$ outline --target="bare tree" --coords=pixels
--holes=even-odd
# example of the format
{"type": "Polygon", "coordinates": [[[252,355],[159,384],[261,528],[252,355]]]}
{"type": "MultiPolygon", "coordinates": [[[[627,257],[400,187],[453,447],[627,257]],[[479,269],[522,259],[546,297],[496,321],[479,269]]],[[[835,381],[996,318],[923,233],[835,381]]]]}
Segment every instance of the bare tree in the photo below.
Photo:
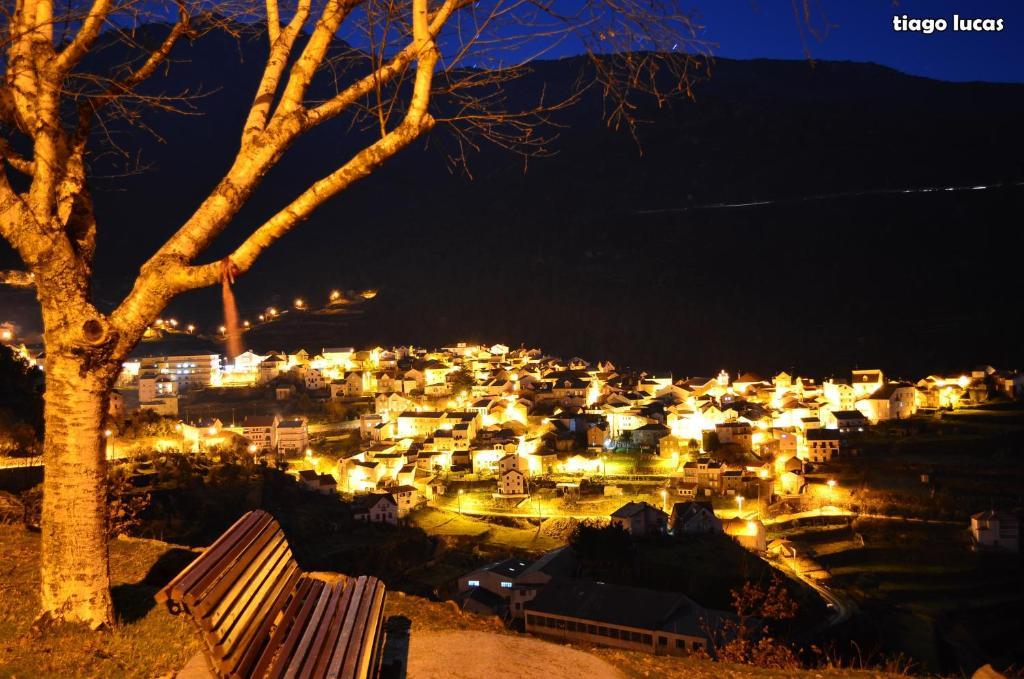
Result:
{"type": "Polygon", "coordinates": [[[173,296],[246,272],[265,249],[328,201],[442,122],[455,131],[456,160],[485,140],[529,157],[546,151],[545,117],[591,87],[603,92],[612,124],[634,125],[632,92],[665,100],[688,92],[696,43],[694,27],[673,0],[579,0],[573,4],[543,0],[296,0],[296,6],[188,0],[72,0],[60,10],[52,0],[4,0],[0,23],[3,81],[0,91],[0,232],[24,261],[25,271],[3,276],[14,284],[34,285],[42,312],[46,353],[46,380],[41,615],[56,621],[82,621],[96,628],[113,623],[106,541],[106,462],[100,432],[111,390],[126,357],[173,296]],[[142,266],[129,294],[113,309],[98,309],[91,292],[97,227],[89,185],[94,159],[112,119],[145,128],[147,110],[183,110],[195,104],[186,93],[159,94],[145,87],[204,31],[259,32],[267,37],[268,53],[229,168],[187,219],[142,266]],[[333,120],[344,133],[342,121],[372,123],[376,138],[310,185],[244,238],[223,261],[199,261],[296,140],[333,120]],[[506,83],[528,71],[531,60],[565,41],[589,56],[590,67],[569,93],[515,111],[503,95],[506,83]],[[336,83],[329,97],[312,97],[313,79],[336,83]],[[110,67],[94,56],[112,53],[111,44],[129,56],[110,67]],[[444,97],[444,113],[435,118],[430,103],[444,97]],[[152,39],[157,21],[165,26],[157,41],[152,39]]]}

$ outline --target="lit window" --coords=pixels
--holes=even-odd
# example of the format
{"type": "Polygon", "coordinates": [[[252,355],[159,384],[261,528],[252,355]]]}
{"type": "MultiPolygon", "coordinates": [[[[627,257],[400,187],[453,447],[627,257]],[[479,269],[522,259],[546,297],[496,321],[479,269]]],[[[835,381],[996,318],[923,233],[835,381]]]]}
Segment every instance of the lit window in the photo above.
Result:
{"type": "Polygon", "coordinates": [[[479,580],[469,580],[466,584],[470,587],[477,587],[481,584],[479,580]]]}
{"type": "Polygon", "coordinates": [[[512,582],[506,581],[502,581],[501,583],[501,587],[504,588],[512,588],[512,582]]]}

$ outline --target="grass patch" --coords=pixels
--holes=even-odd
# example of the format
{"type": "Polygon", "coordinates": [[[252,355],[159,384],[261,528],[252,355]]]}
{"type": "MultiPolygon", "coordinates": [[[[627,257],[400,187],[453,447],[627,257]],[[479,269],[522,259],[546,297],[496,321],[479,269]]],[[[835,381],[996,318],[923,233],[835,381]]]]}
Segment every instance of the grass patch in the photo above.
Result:
{"type": "Polygon", "coordinates": [[[18,526],[0,525],[0,571],[3,575],[0,593],[0,676],[21,677],[88,677],[156,676],[179,669],[199,649],[199,640],[188,622],[155,605],[152,595],[192,559],[194,553],[165,544],[146,541],[114,540],[110,546],[111,570],[115,607],[122,623],[107,632],[94,633],[83,626],[64,626],[36,634],[30,628],[39,609],[39,537],[18,526]]]}
{"type": "Polygon", "coordinates": [[[559,540],[540,534],[536,527],[526,528],[500,525],[453,512],[428,507],[417,511],[410,515],[411,524],[421,529],[430,535],[469,538],[482,544],[537,553],[549,551],[564,544],[559,540]]]}

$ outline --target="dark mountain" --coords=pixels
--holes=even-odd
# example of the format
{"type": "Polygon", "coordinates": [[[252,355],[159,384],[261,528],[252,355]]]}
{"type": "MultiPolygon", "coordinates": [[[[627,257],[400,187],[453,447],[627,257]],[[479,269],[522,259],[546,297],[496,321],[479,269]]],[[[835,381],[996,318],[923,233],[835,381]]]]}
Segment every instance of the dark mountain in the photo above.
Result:
{"type": "MultiPolygon", "coordinates": [[[[1019,291],[1020,216],[1024,205],[1024,86],[931,81],[870,64],[717,60],[710,79],[696,85],[696,100],[662,108],[642,101],[638,139],[603,124],[598,92],[558,116],[557,155],[529,163],[492,148],[470,157],[472,178],[449,171],[445,156],[452,134],[443,128],[325,207],[272,250],[237,285],[236,294],[247,318],[299,295],[316,302],[332,288],[380,290],[357,314],[288,319],[250,332],[249,343],[258,349],[335,344],[398,343],[439,344],[465,338],[542,346],[549,351],[707,375],[723,366],[769,372],[783,366],[823,372],[870,364],[910,374],[978,363],[1021,364],[1024,352],[1009,328],[1022,325],[1019,291]],[[916,189],[978,186],[988,189],[909,192],[916,189]]],[[[155,89],[174,93],[202,83],[201,116],[154,115],[151,126],[160,137],[122,130],[119,140],[138,146],[148,172],[94,182],[100,224],[97,296],[108,305],[128,290],[133,270],[179,225],[224,171],[237,144],[237,133],[258,74],[265,43],[212,35],[184,50],[155,89]]],[[[223,257],[248,229],[351,154],[371,134],[341,123],[300,141],[210,255],[223,257]]],[[[539,63],[507,92],[512,103],[533,101],[543,87],[563,92],[585,66],[579,58],[539,63]]],[[[211,328],[219,324],[218,293],[195,292],[175,302],[168,314],[211,328]]]]}

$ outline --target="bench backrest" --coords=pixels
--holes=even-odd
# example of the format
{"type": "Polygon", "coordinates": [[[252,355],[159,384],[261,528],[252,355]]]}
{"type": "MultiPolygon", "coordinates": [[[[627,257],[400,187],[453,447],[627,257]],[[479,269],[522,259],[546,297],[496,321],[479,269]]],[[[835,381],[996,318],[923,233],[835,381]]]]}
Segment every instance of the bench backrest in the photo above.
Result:
{"type": "Polygon", "coordinates": [[[155,596],[158,602],[166,602],[172,613],[188,613],[199,628],[214,670],[222,677],[367,677],[378,665],[385,587],[374,577],[343,578],[332,584],[303,574],[294,560],[279,524],[268,513],[258,510],[247,513],[155,596]]]}

